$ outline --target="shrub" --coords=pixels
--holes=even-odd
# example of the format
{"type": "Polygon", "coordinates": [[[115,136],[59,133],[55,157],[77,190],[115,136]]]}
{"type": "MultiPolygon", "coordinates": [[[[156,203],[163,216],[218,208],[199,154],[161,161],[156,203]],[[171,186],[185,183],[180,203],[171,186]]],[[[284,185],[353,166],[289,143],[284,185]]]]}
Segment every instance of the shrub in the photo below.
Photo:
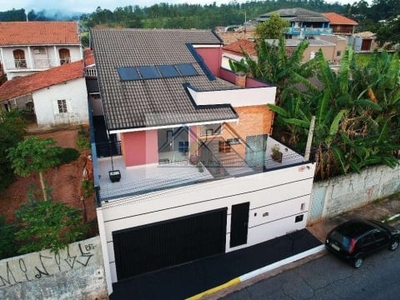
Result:
{"type": "Polygon", "coordinates": [[[49,249],[53,252],[57,253],[71,243],[77,241],[85,236],[87,229],[87,225],[83,224],[82,219],[82,213],[74,207],[69,206],[64,203],[58,202],[31,199],[21,205],[20,209],[16,211],[16,218],[20,224],[20,228],[15,235],[16,240],[22,243],[17,252],[22,254],[49,249]]]}
{"type": "Polygon", "coordinates": [[[76,143],[79,150],[82,151],[85,149],[90,149],[90,145],[89,134],[82,126],[78,132],[77,142],[76,143]]]}
{"type": "Polygon", "coordinates": [[[61,163],[59,164],[68,164],[78,159],[80,155],[80,152],[77,150],[73,148],[63,148],[61,153],[60,154],[59,158],[61,163]]]}
{"type": "Polygon", "coordinates": [[[0,237],[1,235],[0,242],[0,259],[2,259],[14,256],[17,254],[17,248],[14,236],[16,229],[15,225],[11,224],[6,224],[4,216],[0,216],[0,237]]]}
{"type": "Polygon", "coordinates": [[[84,198],[87,198],[92,195],[94,191],[94,187],[93,182],[87,179],[85,179],[81,181],[81,185],[82,195],[84,198]]]}

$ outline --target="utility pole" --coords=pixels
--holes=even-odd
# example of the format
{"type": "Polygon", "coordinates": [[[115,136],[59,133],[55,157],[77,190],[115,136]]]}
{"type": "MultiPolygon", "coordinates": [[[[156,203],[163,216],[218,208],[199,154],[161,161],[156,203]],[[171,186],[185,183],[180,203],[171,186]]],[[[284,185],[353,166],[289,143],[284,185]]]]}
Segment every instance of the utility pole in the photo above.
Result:
{"type": "Polygon", "coordinates": [[[314,132],[315,122],[315,116],[312,116],[311,119],[309,132],[307,141],[306,148],[305,152],[304,161],[309,161],[311,149],[313,136],[314,132]]]}

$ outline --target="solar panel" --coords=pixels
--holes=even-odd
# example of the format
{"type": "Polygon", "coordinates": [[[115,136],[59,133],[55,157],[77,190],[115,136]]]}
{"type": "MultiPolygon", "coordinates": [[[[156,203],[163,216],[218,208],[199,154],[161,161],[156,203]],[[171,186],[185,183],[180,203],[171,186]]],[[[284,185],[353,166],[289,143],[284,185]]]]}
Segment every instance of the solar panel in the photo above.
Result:
{"type": "Polygon", "coordinates": [[[138,69],[142,77],[142,79],[152,79],[161,78],[161,76],[155,67],[156,66],[139,66],[138,69]]]}
{"type": "Polygon", "coordinates": [[[180,64],[176,65],[177,70],[178,69],[182,76],[191,76],[198,75],[198,73],[195,69],[192,64],[180,64]]]}
{"type": "Polygon", "coordinates": [[[179,77],[180,75],[176,69],[173,65],[159,65],[158,68],[162,76],[166,78],[171,77],[179,77]]]}
{"type": "Polygon", "coordinates": [[[135,80],[139,80],[140,78],[136,68],[132,67],[120,67],[117,69],[120,79],[124,81],[135,80]]]}

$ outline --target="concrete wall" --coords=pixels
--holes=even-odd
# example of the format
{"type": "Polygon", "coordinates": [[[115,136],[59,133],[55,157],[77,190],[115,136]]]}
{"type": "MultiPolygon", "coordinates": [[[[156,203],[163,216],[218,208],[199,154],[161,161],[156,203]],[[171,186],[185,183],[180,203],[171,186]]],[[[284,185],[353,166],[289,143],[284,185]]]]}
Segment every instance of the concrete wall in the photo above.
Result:
{"type": "Polygon", "coordinates": [[[326,181],[314,183],[311,198],[311,206],[310,211],[317,211],[320,213],[309,214],[309,223],[321,219],[328,218],[367,204],[375,200],[389,196],[400,191],[400,165],[393,169],[386,166],[376,166],[364,170],[359,174],[352,174],[345,176],[336,177],[326,181]]]}
{"type": "Polygon", "coordinates": [[[86,240],[70,244],[68,248],[63,250],[57,255],[46,250],[6,259],[0,261],[0,299],[5,300],[12,300],[16,299],[33,300],[39,299],[46,300],[72,299],[76,300],[81,299],[108,299],[108,295],[105,278],[103,261],[99,236],[86,240]]]}

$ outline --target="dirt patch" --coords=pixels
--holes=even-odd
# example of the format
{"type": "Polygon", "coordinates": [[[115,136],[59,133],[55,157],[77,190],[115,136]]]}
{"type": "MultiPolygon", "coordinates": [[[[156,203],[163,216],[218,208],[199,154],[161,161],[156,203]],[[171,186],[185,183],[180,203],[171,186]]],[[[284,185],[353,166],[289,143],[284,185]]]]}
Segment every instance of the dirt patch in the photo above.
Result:
{"type": "MultiPolygon", "coordinates": [[[[83,217],[87,222],[92,222],[96,220],[96,211],[94,195],[87,198],[83,198],[81,188],[81,182],[83,178],[85,168],[90,167],[92,163],[88,162],[89,151],[84,151],[77,160],[69,164],[63,165],[57,168],[51,169],[44,174],[47,185],[51,188],[51,196],[54,201],[62,202],[75,207],[82,211],[83,217]]],[[[16,181],[5,191],[1,194],[0,201],[0,214],[6,217],[7,222],[12,222],[14,219],[14,213],[28,198],[28,192],[31,185],[34,185],[35,189],[40,189],[39,174],[34,174],[27,178],[17,177],[16,181]]],[[[78,135],[78,129],[74,128],[50,132],[38,133],[33,135],[43,138],[52,138],[57,141],[59,146],[65,148],[76,148],[76,142],[78,135]]]]}

